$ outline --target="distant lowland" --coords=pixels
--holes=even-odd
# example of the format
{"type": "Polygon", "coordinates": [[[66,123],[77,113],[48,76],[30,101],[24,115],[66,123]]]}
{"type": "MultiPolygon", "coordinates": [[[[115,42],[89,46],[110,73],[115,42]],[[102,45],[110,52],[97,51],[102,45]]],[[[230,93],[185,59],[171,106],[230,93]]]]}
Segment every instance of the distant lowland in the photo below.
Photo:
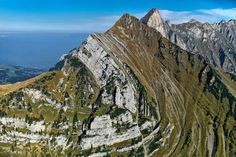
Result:
{"type": "Polygon", "coordinates": [[[89,34],[83,33],[74,33],[50,32],[52,33],[46,32],[0,32],[0,84],[7,84],[19,82],[32,78],[44,72],[51,67],[57,62],[64,53],[68,53],[71,48],[75,47],[83,41],[89,34]]]}
{"type": "MultiPolygon", "coordinates": [[[[63,55],[60,60],[52,69],[34,78],[18,83],[0,86],[0,156],[28,157],[32,156],[61,157],[105,157],[109,156],[116,157],[120,156],[127,157],[234,157],[236,153],[236,75],[236,41],[236,20],[231,20],[214,24],[204,23],[194,20],[178,25],[174,25],[164,21],[157,9],[151,9],[143,18],[139,19],[126,13],[108,30],[104,33],[94,33],[90,35],[77,47],[72,44],[71,50],[67,55],[63,55]]],[[[46,53],[38,42],[31,46],[32,60],[41,53],[46,53]]],[[[52,56],[58,55],[56,51],[49,51],[48,58],[37,58],[42,62],[52,56]]],[[[67,49],[66,43],[60,42],[52,46],[67,49]]],[[[25,49],[16,49],[23,54],[25,49]]],[[[27,61],[27,57],[22,56],[22,60],[27,61]]],[[[51,41],[47,46],[51,47],[51,41]]]]}
{"type": "Polygon", "coordinates": [[[0,64],[17,65],[27,67],[36,67],[40,69],[48,69],[54,66],[54,62],[55,64],[63,54],[68,53],[72,49],[79,45],[87,38],[88,34],[86,33],[82,33],[74,32],[76,33],[68,32],[0,32],[0,64]]]}
{"type": "Polygon", "coordinates": [[[19,66],[8,65],[0,64],[0,84],[7,84],[19,82],[32,78],[44,72],[44,70],[36,68],[32,68],[19,66]]]}

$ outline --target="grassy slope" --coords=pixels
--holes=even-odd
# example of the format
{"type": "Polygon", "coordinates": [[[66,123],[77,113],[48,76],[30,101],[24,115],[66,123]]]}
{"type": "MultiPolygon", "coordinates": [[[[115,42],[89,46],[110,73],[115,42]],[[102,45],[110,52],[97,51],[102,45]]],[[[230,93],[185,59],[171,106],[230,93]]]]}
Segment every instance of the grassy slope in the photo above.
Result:
{"type": "Polygon", "coordinates": [[[0,85],[0,97],[1,97],[10,93],[11,92],[18,90],[27,86],[31,84],[37,80],[41,78],[45,75],[47,74],[45,73],[43,74],[42,74],[38,76],[31,79],[25,81],[12,84],[2,85],[0,85]]]}
{"type": "MultiPolygon", "coordinates": [[[[161,119],[161,128],[162,136],[165,136],[165,130],[169,122],[175,127],[169,139],[166,140],[166,144],[153,154],[153,156],[162,156],[167,153],[173,156],[205,156],[209,154],[207,147],[207,142],[209,134],[213,134],[213,154],[217,156],[231,156],[236,152],[234,138],[235,140],[235,120],[233,116],[235,116],[235,97],[232,97],[236,90],[235,85],[226,73],[212,69],[200,56],[194,56],[180,49],[161,36],[158,32],[142,24],[135,18],[126,15],[127,20],[122,19],[109,31],[105,34],[98,34],[94,37],[98,39],[106,50],[111,50],[110,55],[115,58],[117,57],[127,64],[132,70],[145,88],[149,99],[155,101],[160,109],[161,119]],[[126,22],[130,19],[133,24],[131,28],[126,22]],[[214,77],[216,81],[210,83],[214,77]],[[118,43],[124,43],[125,47],[118,43]],[[116,36],[116,40],[112,37],[116,36]]],[[[78,82],[89,80],[87,76],[85,79],[78,80],[80,66],[78,62],[68,77],[60,71],[49,77],[44,77],[29,86],[31,87],[45,89],[51,93],[53,98],[59,102],[63,103],[64,93],[67,92],[71,95],[71,104],[79,104],[75,109],[81,120],[87,119],[91,112],[86,106],[81,106],[82,95],[78,90],[84,89],[84,86],[78,86],[82,88],[76,88],[78,82]],[[64,80],[63,84],[58,87],[58,82],[63,78],[64,80]]],[[[47,108],[39,109],[37,103],[33,108],[33,114],[39,113],[44,115],[47,122],[57,120],[58,116],[58,112],[47,108]],[[54,112],[48,116],[48,112],[43,112],[49,110],[54,112]]],[[[25,84],[19,85],[5,86],[6,91],[2,94],[17,90],[31,83],[28,80],[25,84]]],[[[99,90],[96,84],[94,84],[95,93],[92,98],[85,100],[87,105],[92,104],[98,98],[99,90]]],[[[71,122],[75,111],[70,111],[64,114],[71,122]]],[[[101,115],[107,112],[105,107],[98,110],[95,114],[101,115]]],[[[148,152],[152,149],[151,144],[148,142],[145,146],[148,152]]],[[[54,129],[55,134],[61,130],[54,129]]],[[[131,141],[124,141],[126,145],[131,141]]],[[[12,115],[17,113],[15,111],[12,115]]]]}
{"type": "Polygon", "coordinates": [[[112,52],[129,65],[152,97],[159,101],[162,118],[162,128],[164,128],[170,120],[175,126],[173,133],[165,146],[156,153],[157,157],[168,153],[174,156],[205,156],[209,154],[207,147],[207,139],[210,134],[214,134],[212,155],[220,156],[232,156],[235,152],[235,143],[233,139],[235,136],[235,109],[235,84],[227,77],[225,73],[213,69],[199,56],[194,56],[182,50],[178,47],[172,44],[153,29],[149,28],[141,23],[135,18],[125,15],[105,36],[101,35],[100,40],[107,45],[117,45],[117,39],[121,44],[118,46],[113,46],[112,52]],[[115,36],[115,40],[110,36],[115,36]],[[131,22],[132,25],[126,24],[131,22]],[[126,44],[126,47],[121,46],[126,44]],[[224,82],[227,86],[223,85],[224,82]],[[205,73],[203,74],[204,69],[205,73]]]}

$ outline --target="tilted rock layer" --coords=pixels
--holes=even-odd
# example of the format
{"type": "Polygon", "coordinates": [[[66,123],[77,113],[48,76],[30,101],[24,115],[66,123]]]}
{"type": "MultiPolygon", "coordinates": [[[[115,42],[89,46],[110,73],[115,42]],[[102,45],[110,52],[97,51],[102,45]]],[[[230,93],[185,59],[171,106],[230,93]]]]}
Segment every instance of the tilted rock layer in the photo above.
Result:
{"type": "Polygon", "coordinates": [[[114,26],[105,33],[97,33],[90,35],[78,49],[74,49],[58,63],[52,71],[45,74],[33,83],[2,97],[0,103],[0,129],[1,133],[0,142],[0,155],[37,156],[148,156],[216,156],[220,157],[225,156],[229,157],[235,155],[235,128],[236,80],[235,76],[213,68],[204,58],[199,55],[187,52],[169,41],[155,29],[144,24],[135,17],[125,14],[118,20],[114,26]]]}

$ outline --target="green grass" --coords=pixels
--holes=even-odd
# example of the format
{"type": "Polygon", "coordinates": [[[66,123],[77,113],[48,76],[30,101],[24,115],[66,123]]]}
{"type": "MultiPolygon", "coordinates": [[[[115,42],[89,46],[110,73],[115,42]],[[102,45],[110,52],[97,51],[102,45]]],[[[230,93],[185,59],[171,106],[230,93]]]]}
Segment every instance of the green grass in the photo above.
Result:
{"type": "Polygon", "coordinates": [[[104,104],[102,104],[101,107],[98,108],[95,113],[96,116],[101,116],[108,113],[109,112],[112,105],[104,104]]]}
{"type": "Polygon", "coordinates": [[[57,118],[58,117],[58,113],[59,111],[49,104],[37,104],[33,105],[33,113],[37,114],[37,116],[43,115],[44,118],[46,123],[51,122],[57,118]]]}

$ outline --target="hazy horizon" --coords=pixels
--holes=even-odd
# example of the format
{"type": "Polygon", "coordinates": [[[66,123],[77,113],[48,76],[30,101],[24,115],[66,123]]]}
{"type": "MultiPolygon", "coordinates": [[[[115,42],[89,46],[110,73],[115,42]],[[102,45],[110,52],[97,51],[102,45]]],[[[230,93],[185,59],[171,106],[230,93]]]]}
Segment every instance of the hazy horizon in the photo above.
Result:
{"type": "Polygon", "coordinates": [[[10,33],[4,33],[4,35],[0,36],[0,63],[5,64],[21,66],[28,67],[35,67],[43,69],[48,69],[56,64],[62,55],[69,52],[72,49],[80,46],[81,42],[85,40],[88,35],[87,33],[57,32],[12,32],[10,33]]]}
{"type": "Polygon", "coordinates": [[[178,1],[174,0],[156,1],[151,1],[147,3],[145,0],[133,1],[120,0],[115,3],[111,3],[110,1],[106,0],[95,1],[67,0],[43,0],[39,1],[29,0],[0,0],[0,31],[65,31],[88,32],[100,32],[105,31],[114,24],[117,19],[125,13],[129,13],[139,18],[145,15],[151,8],[156,8],[160,11],[163,18],[174,23],[185,22],[193,18],[194,18],[200,21],[217,22],[223,19],[225,20],[236,19],[236,0],[206,0],[192,1],[186,0],[178,1]]]}
{"type": "Polygon", "coordinates": [[[110,28],[124,13],[128,13],[139,18],[145,15],[150,9],[155,8],[159,10],[161,15],[165,20],[169,20],[173,23],[180,23],[189,21],[191,19],[195,19],[204,22],[218,22],[222,20],[236,19],[236,0],[208,0],[192,2],[194,1],[183,0],[180,2],[175,0],[157,1],[152,1],[148,2],[144,0],[128,2],[124,0],[117,1],[115,4],[107,0],[93,1],[70,0],[72,1],[62,0],[57,1],[55,0],[48,1],[44,0],[39,1],[29,0],[0,0],[0,63],[24,66],[36,67],[40,68],[47,69],[54,65],[58,60],[62,54],[66,53],[75,47],[79,47],[81,42],[85,39],[87,35],[96,32],[103,32],[110,28]]]}

